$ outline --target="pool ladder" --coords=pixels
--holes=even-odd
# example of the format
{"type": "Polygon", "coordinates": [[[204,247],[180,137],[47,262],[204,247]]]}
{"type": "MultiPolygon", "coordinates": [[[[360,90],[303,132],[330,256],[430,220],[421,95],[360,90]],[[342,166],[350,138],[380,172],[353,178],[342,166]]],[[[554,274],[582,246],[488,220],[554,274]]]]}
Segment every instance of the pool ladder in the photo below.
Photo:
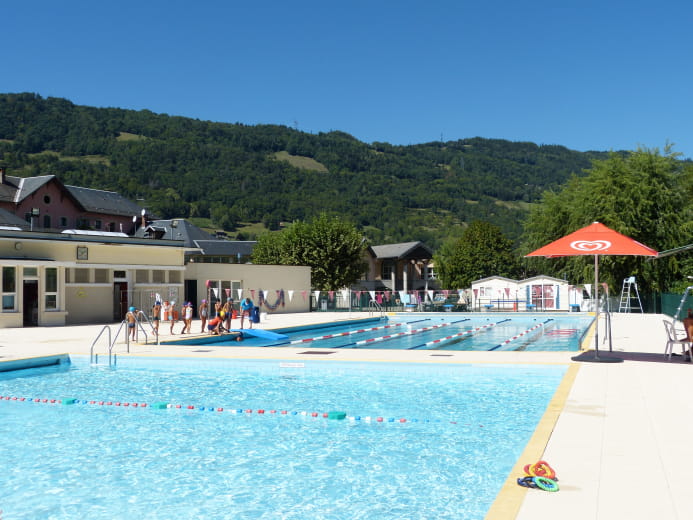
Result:
{"type": "Polygon", "coordinates": [[[371,316],[375,313],[379,313],[381,318],[382,317],[384,316],[384,311],[381,305],[375,300],[370,300],[369,305],[369,315],[372,315],[371,316]]]}
{"type": "MultiPolygon", "coordinates": [[[[130,353],[130,336],[127,329],[127,321],[123,319],[113,337],[111,333],[111,326],[105,325],[101,330],[92,343],[90,349],[90,363],[94,364],[98,364],[98,353],[94,352],[95,346],[104,333],[107,332],[108,340],[108,366],[115,365],[117,361],[117,357],[113,350],[121,331],[125,331],[126,352],[130,353]]],[[[140,329],[145,336],[145,344],[148,344],[148,335],[142,323],[145,322],[150,325],[157,344],[159,344],[159,338],[153,326],[144,312],[140,310],[136,315],[136,329],[139,333],[140,329]]]]}

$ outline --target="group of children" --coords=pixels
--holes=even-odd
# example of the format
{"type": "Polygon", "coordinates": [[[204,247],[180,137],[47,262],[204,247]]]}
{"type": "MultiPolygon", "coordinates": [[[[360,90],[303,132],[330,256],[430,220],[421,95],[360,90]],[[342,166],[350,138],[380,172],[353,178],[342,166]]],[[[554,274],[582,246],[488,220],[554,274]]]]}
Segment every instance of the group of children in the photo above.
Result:
{"type": "MultiPolygon", "coordinates": [[[[233,306],[233,300],[227,299],[223,306],[219,300],[215,304],[215,314],[206,325],[208,333],[217,335],[224,331],[228,332],[231,327],[231,320],[238,318],[238,313],[233,306]]],[[[240,328],[243,329],[244,325],[244,319],[248,317],[249,328],[252,328],[252,322],[251,315],[253,304],[249,297],[241,301],[240,308],[240,328]]],[[[205,326],[207,315],[206,300],[201,300],[205,308],[204,316],[202,313],[202,306],[200,307],[201,329],[202,334],[205,330],[205,326]]]]}
{"type": "MultiPolygon", "coordinates": [[[[212,318],[208,321],[210,310],[206,299],[202,299],[199,309],[199,315],[201,323],[200,333],[207,331],[211,334],[220,334],[224,331],[228,332],[231,327],[231,320],[237,318],[238,313],[233,306],[233,300],[229,299],[222,305],[220,301],[216,302],[212,318]]],[[[170,302],[166,300],[162,302],[156,301],[152,309],[152,326],[158,336],[160,321],[170,321],[170,334],[175,336],[174,327],[181,317],[184,326],[179,334],[191,333],[193,310],[192,302],[185,302],[182,307],[182,316],[178,312],[175,301],[170,302]]],[[[251,298],[245,298],[240,305],[240,328],[243,329],[244,323],[244,318],[248,318],[249,326],[252,329],[252,320],[251,316],[253,305],[251,298]]],[[[137,311],[135,307],[130,307],[125,318],[128,325],[128,330],[130,337],[134,342],[136,335],[137,311]]]]}

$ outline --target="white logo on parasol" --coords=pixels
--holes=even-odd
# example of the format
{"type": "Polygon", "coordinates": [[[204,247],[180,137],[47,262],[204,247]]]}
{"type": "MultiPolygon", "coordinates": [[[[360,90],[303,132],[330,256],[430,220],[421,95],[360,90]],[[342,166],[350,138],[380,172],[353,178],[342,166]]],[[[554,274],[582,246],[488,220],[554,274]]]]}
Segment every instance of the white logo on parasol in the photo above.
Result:
{"type": "Polygon", "coordinates": [[[579,240],[571,243],[570,246],[571,248],[579,251],[592,252],[603,251],[609,249],[611,246],[611,242],[606,240],[599,240],[593,241],[579,240]]]}

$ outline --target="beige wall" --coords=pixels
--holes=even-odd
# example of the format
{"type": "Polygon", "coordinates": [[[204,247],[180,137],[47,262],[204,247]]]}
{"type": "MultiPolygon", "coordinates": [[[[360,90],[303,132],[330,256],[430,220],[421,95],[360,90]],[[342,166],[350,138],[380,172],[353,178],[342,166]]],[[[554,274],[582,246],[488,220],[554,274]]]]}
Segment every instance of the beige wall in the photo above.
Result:
{"type": "Polygon", "coordinates": [[[125,275],[119,280],[127,284],[128,300],[152,288],[151,273],[145,283],[138,282],[137,272],[156,270],[166,273],[164,283],[159,285],[166,287],[172,286],[182,294],[184,274],[184,247],[175,245],[162,246],[151,242],[135,241],[123,243],[92,242],[76,237],[65,239],[63,235],[56,235],[45,233],[10,233],[0,238],[0,266],[15,267],[14,309],[3,309],[0,313],[0,327],[21,327],[24,323],[25,306],[24,295],[24,283],[34,279],[37,283],[38,293],[36,314],[39,326],[50,326],[79,323],[111,323],[120,319],[120,307],[117,303],[114,274],[117,270],[125,275]],[[57,269],[57,309],[46,308],[46,282],[45,275],[47,267],[57,269]],[[78,246],[86,248],[87,259],[77,259],[78,246]],[[88,273],[87,279],[76,279],[76,269],[81,273],[88,273]],[[96,269],[100,272],[100,277],[95,276],[96,269]]]}
{"type": "MultiPolygon", "coordinates": [[[[240,264],[219,264],[191,263],[186,266],[185,280],[196,280],[198,302],[195,302],[195,307],[199,307],[199,301],[207,295],[206,280],[215,281],[219,280],[237,282],[243,291],[242,298],[251,297],[257,306],[260,290],[267,292],[266,300],[272,305],[277,299],[276,290],[283,290],[285,305],[271,311],[263,305],[261,312],[285,313],[294,312],[308,312],[310,308],[310,282],[311,272],[310,267],[297,266],[262,265],[240,264]],[[293,296],[289,302],[289,291],[293,291],[293,296]]],[[[231,294],[235,302],[239,302],[238,293],[231,294]]],[[[222,300],[226,300],[225,293],[222,300]]]]}

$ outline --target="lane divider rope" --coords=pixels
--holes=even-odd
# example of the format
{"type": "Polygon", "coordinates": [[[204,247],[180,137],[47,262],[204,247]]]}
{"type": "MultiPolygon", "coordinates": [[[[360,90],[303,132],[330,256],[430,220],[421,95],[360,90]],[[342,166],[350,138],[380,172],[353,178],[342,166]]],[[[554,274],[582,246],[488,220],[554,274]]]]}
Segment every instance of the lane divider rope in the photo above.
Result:
{"type": "Polygon", "coordinates": [[[512,337],[493,347],[488,350],[493,351],[531,332],[539,328],[554,320],[551,318],[542,323],[538,323],[538,324],[524,331],[519,334],[512,337]]]}
{"type": "Polygon", "coordinates": [[[412,330],[408,331],[399,332],[399,333],[372,338],[355,342],[355,345],[361,345],[388,340],[396,338],[415,334],[448,326],[465,321],[469,321],[469,319],[465,319],[452,322],[448,322],[412,330]]]}
{"type": "MultiPolygon", "coordinates": [[[[112,401],[100,400],[90,400],[71,398],[54,399],[42,398],[31,398],[12,396],[0,396],[0,401],[8,401],[55,405],[90,405],[136,409],[170,410],[191,411],[196,410],[201,412],[205,411],[221,413],[226,412],[233,415],[275,416],[282,417],[288,416],[318,418],[337,420],[346,420],[352,422],[379,423],[395,423],[399,424],[412,423],[444,422],[440,419],[413,419],[376,416],[349,415],[342,411],[317,412],[265,409],[223,408],[225,407],[187,405],[159,402],[149,404],[145,402],[112,401]]],[[[458,424],[458,422],[451,420],[449,424],[458,424]]],[[[483,424],[477,426],[483,429],[483,424]]]]}
{"type": "Polygon", "coordinates": [[[425,343],[417,346],[411,347],[408,349],[416,349],[426,347],[450,340],[457,337],[474,334],[485,329],[490,328],[504,322],[510,321],[510,319],[502,320],[501,321],[488,324],[471,329],[466,330],[455,334],[434,340],[425,343]]]}

